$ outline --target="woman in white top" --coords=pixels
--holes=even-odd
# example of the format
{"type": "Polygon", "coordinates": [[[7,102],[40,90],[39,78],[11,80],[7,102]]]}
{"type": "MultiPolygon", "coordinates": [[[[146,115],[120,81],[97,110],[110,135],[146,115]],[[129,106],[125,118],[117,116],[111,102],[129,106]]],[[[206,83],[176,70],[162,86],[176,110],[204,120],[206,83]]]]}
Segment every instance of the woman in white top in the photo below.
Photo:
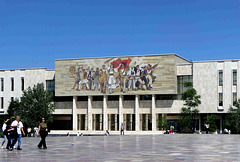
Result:
{"type": "MultiPolygon", "coordinates": [[[[3,134],[4,139],[2,143],[1,149],[5,148],[3,146],[7,139],[5,134],[3,134]]],[[[6,122],[10,119],[7,119],[3,125],[2,128],[3,133],[4,132],[6,128],[7,124],[6,126],[6,122]]]]}

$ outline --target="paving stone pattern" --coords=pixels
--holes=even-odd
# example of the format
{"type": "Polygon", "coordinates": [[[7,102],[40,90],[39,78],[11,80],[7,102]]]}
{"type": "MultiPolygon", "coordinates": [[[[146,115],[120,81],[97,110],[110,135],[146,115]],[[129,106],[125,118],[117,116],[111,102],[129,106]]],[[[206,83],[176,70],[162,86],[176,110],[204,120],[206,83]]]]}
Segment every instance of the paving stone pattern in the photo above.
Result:
{"type": "Polygon", "coordinates": [[[240,161],[240,135],[214,135],[142,135],[108,136],[94,136],[72,137],[47,137],[47,142],[48,150],[43,150],[37,149],[37,145],[40,139],[41,138],[23,138],[22,143],[22,151],[15,150],[11,152],[6,150],[0,150],[0,161],[21,161],[25,162],[30,161],[183,161],[181,160],[190,161],[240,161]]]}

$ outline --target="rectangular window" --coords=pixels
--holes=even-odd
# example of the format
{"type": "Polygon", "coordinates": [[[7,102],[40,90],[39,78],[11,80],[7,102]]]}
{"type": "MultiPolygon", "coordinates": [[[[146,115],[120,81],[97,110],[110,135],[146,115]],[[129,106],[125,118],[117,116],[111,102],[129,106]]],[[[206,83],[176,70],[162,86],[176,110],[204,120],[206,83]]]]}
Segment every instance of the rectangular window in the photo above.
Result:
{"type": "Polygon", "coordinates": [[[113,96],[108,96],[108,101],[119,101],[119,96],[117,95],[111,95],[113,96]]]}
{"type": "Polygon", "coordinates": [[[236,106],[237,102],[237,93],[235,91],[233,94],[233,106],[236,106]]]}
{"type": "Polygon", "coordinates": [[[221,70],[219,70],[219,86],[223,86],[223,71],[221,70]]]}
{"type": "Polygon", "coordinates": [[[140,100],[152,100],[152,95],[140,95],[140,100]]]}
{"type": "Polygon", "coordinates": [[[185,91],[184,87],[184,83],[186,82],[190,82],[193,83],[193,76],[191,75],[187,75],[185,76],[178,76],[177,78],[177,82],[178,86],[177,84],[178,92],[178,99],[181,99],[181,97],[184,91],[185,91]]]}
{"type": "Polygon", "coordinates": [[[92,100],[95,101],[103,101],[103,96],[93,96],[92,100]]]}
{"type": "Polygon", "coordinates": [[[24,88],[24,77],[21,77],[21,89],[23,92],[24,88]]]}
{"type": "Polygon", "coordinates": [[[14,78],[11,78],[11,91],[14,91],[14,78]]]}
{"type": "Polygon", "coordinates": [[[47,90],[51,91],[52,92],[56,91],[55,90],[55,80],[47,80],[46,82],[47,86],[47,90]]]}
{"type": "Polygon", "coordinates": [[[223,93],[219,93],[219,106],[223,106],[223,93]]]}
{"type": "Polygon", "coordinates": [[[233,85],[237,85],[237,70],[233,70],[233,85]]]}
{"type": "Polygon", "coordinates": [[[135,100],[135,96],[133,95],[124,95],[124,100],[135,100]]]}
{"type": "Polygon", "coordinates": [[[11,97],[11,102],[15,101],[14,100],[14,97],[11,97]]]}
{"type": "Polygon", "coordinates": [[[77,101],[88,101],[88,96],[78,96],[77,101]]]}
{"type": "Polygon", "coordinates": [[[4,91],[4,78],[1,78],[1,91],[4,91]]]}
{"type": "Polygon", "coordinates": [[[3,110],[4,106],[4,99],[5,98],[1,97],[1,107],[3,110]]]}

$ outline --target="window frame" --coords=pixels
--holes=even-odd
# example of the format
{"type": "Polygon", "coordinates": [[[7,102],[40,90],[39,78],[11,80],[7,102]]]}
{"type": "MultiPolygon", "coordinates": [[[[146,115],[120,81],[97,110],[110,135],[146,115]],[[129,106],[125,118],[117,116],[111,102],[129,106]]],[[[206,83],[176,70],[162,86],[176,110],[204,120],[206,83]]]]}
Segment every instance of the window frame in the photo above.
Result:
{"type": "Polygon", "coordinates": [[[219,86],[223,86],[223,70],[218,70],[218,84],[219,86]],[[220,75],[221,73],[221,77],[220,79],[220,75]]]}
{"type": "Polygon", "coordinates": [[[223,104],[223,93],[218,93],[218,106],[221,106],[222,108],[223,104]],[[221,97],[220,98],[220,96],[221,96],[221,97]],[[221,100],[220,101],[220,99],[221,99],[221,100]]]}
{"type": "Polygon", "coordinates": [[[3,93],[4,89],[4,78],[1,78],[1,90],[3,93]]]}
{"type": "Polygon", "coordinates": [[[232,82],[233,86],[237,86],[237,70],[235,68],[232,72],[232,82]],[[236,73],[236,75],[233,74],[236,73]]]}
{"type": "Polygon", "coordinates": [[[14,77],[11,77],[11,91],[14,91],[14,87],[15,89],[14,84],[14,77]]]}

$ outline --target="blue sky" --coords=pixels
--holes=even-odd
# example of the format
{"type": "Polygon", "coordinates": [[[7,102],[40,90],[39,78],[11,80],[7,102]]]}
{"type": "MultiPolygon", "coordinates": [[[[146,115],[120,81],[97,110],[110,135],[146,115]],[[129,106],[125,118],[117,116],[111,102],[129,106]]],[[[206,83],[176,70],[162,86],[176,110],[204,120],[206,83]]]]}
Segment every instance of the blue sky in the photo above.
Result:
{"type": "Polygon", "coordinates": [[[165,0],[147,0],[143,1],[139,0],[86,0],[82,1],[67,0],[63,1],[59,0],[0,0],[0,69],[45,67],[49,69],[54,69],[55,64],[54,59],[112,56],[153,54],[176,53],[192,61],[207,60],[236,59],[240,59],[240,0],[229,0],[225,1],[217,0],[165,0]]]}

